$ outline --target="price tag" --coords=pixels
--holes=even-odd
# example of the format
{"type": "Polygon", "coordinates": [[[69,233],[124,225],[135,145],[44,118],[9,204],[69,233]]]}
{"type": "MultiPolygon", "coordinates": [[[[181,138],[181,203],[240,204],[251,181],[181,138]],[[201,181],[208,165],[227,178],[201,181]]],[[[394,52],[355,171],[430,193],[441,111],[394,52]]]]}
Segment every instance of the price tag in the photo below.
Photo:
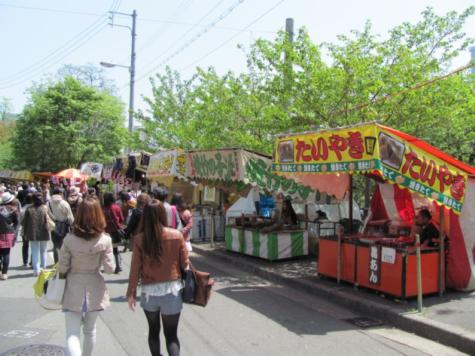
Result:
{"type": "Polygon", "coordinates": [[[382,262],[390,264],[394,264],[396,260],[396,249],[387,247],[383,247],[381,252],[382,256],[382,262]]]}

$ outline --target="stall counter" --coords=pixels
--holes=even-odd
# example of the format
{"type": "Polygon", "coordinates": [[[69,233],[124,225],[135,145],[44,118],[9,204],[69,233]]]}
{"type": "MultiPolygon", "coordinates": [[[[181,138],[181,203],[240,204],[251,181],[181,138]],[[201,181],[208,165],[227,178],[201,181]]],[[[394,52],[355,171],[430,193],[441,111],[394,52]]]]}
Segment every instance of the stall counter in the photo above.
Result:
{"type": "Polygon", "coordinates": [[[225,241],[226,249],[230,251],[238,252],[243,254],[261,258],[272,261],[304,256],[308,255],[308,232],[305,230],[290,230],[274,231],[266,233],[262,232],[258,229],[247,228],[238,226],[226,226],[225,235],[225,241]]]}
{"type": "MultiPolygon", "coordinates": [[[[402,248],[390,247],[361,241],[357,239],[343,239],[341,246],[341,280],[360,286],[378,291],[402,299],[417,296],[416,271],[416,253],[414,248],[410,247],[402,248]]],[[[427,248],[421,250],[422,278],[422,291],[424,295],[438,293],[439,269],[438,271],[439,254],[437,249],[427,248]]],[[[317,271],[320,275],[333,278],[337,278],[337,249],[338,243],[335,237],[326,237],[320,237],[320,250],[317,271]]]]}

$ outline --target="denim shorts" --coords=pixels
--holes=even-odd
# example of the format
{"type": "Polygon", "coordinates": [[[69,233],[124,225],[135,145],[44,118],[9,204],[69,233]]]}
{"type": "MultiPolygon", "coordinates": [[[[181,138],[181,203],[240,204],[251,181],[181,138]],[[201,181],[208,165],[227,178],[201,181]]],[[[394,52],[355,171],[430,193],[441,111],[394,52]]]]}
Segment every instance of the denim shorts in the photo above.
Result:
{"type": "Polygon", "coordinates": [[[149,296],[147,301],[146,294],[141,294],[140,301],[140,305],[145,311],[154,312],[160,311],[164,315],[174,315],[180,313],[182,309],[182,297],[180,292],[177,296],[171,293],[161,296],[149,296]]]}

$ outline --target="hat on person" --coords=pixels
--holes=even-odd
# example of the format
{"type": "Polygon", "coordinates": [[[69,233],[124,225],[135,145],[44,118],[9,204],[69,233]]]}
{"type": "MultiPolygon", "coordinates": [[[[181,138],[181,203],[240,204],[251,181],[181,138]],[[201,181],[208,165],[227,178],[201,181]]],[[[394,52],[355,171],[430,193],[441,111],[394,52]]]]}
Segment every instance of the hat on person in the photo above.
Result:
{"type": "Polygon", "coordinates": [[[9,192],[4,192],[0,197],[0,205],[5,205],[10,203],[14,200],[15,196],[9,192]]]}

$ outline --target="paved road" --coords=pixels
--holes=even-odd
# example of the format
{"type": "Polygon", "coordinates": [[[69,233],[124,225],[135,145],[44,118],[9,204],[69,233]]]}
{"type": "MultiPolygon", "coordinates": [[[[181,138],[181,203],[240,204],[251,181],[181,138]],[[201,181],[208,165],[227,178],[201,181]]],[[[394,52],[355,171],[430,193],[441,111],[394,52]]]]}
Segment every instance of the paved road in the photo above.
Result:
{"type": "MultiPolygon", "coordinates": [[[[210,304],[205,308],[186,305],[183,312],[180,327],[180,337],[183,355],[382,355],[460,355],[457,351],[396,329],[384,326],[370,329],[360,329],[346,320],[360,316],[319,298],[268,282],[221,263],[194,256],[195,267],[212,272],[217,282],[210,304]]],[[[10,280],[0,283],[0,353],[18,346],[33,343],[64,345],[64,322],[62,313],[58,311],[48,311],[41,309],[32,297],[32,285],[34,281],[31,271],[16,267],[20,262],[20,245],[14,249],[10,280]]],[[[107,276],[108,285],[112,299],[112,307],[102,313],[98,325],[98,342],[95,355],[149,355],[148,351],[145,318],[140,308],[134,312],[128,310],[124,295],[127,285],[127,274],[107,276]]],[[[130,258],[129,253],[124,255],[126,267],[130,258]]]]}

